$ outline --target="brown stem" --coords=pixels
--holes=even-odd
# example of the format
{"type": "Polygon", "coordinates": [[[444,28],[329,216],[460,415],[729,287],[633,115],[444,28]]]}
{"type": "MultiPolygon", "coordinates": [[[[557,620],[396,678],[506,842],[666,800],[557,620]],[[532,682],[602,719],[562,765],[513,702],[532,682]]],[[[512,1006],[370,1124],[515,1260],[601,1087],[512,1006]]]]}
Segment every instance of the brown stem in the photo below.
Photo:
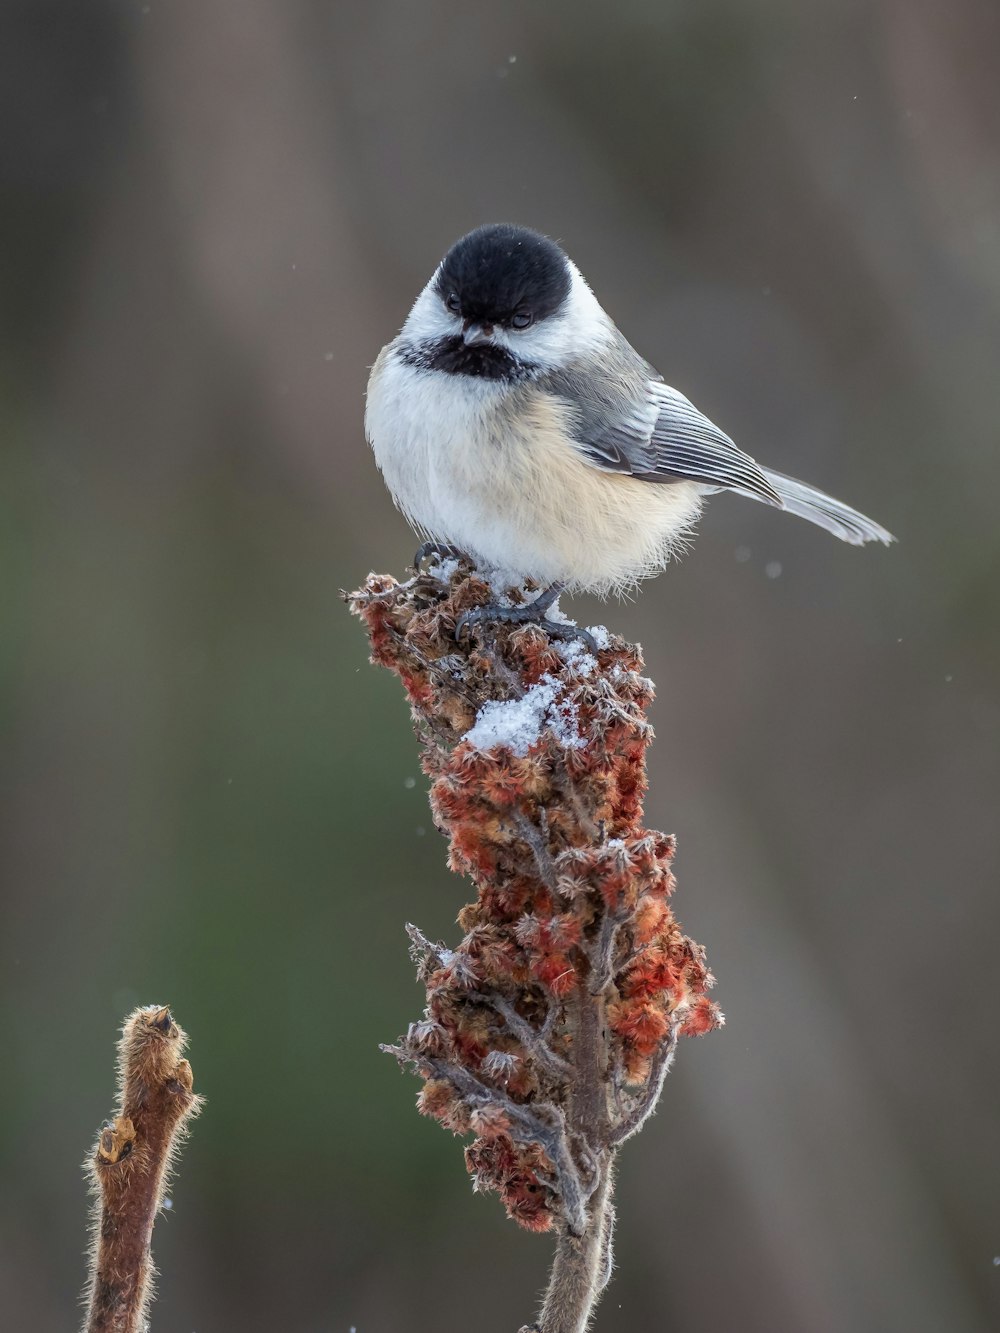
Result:
{"type": "Polygon", "coordinates": [[[89,1168],[92,1174],[96,1201],[86,1333],[143,1333],[154,1273],[151,1255],[152,1228],[163,1198],[172,1159],[186,1119],[197,1113],[201,1100],[192,1092],[192,1068],[181,1056],[187,1038],[167,1009],[156,1006],[135,1010],[126,1021],[118,1050],[119,1104],[115,1119],[102,1129],[89,1168]]]}
{"type": "Polygon", "coordinates": [[[601,1153],[607,1145],[609,1132],[608,1084],[607,1075],[608,1054],[605,1021],[605,1000],[603,994],[591,995],[587,976],[582,976],[567,1004],[567,1019],[572,1037],[574,1078],[569,1090],[568,1119],[570,1129],[583,1139],[595,1155],[601,1153]]]}
{"type": "Polygon", "coordinates": [[[572,1036],[574,1077],[568,1103],[568,1127],[586,1145],[595,1162],[597,1173],[584,1230],[576,1234],[565,1225],[557,1242],[550,1278],[537,1328],[540,1333],[583,1333],[611,1271],[612,1191],[613,1157],[608,1148],[610,1125],[608,1098],[608,1056],[604,996],[592,994],[587,977],[583,975],[567,1004],[567,1018],[572,1036]]]}
{"type": "Polygon", "coordinates": [[[606,1158],[599,1185],[591,1201],[589,1222],[583,1234],[577,1237],[564,1230],[558,1240],[539,1322],[524,1333],[584,1333],[611,1270],[611,1228],[614,1210],[611,1201],[613,1182],[612,1159],[606,1158]]]}

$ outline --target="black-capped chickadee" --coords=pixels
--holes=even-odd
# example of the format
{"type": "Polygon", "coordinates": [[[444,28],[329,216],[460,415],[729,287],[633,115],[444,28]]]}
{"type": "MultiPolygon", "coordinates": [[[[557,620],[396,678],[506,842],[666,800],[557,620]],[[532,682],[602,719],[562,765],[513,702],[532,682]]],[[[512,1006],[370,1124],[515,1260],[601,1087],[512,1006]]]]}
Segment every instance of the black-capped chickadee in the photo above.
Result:
{"type": "Polygon", "coordinates": [[[497,223],[477,228],[455,243],[420,293],[399,335],[382,350],[370,374],[365,430],[394,501],[430,546],[465,552],[481,566],[535,579],[547,590],[527,611],[543,617],[560,591],[618,592],[661,570],[690,533],[707,495],[725,489],[791,511],[853,544],[894,539],[882,526],[811,486],[760,466],[659,375],[629,344],[600,305],[579,270],[555,242],[525,227],[497,223]]]}

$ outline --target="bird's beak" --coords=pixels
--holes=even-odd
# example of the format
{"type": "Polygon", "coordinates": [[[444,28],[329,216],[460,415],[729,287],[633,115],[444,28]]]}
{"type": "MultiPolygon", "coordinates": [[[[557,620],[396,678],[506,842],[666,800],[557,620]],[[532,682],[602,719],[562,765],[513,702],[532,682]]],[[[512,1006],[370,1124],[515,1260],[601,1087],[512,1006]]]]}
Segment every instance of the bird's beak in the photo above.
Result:
{"type": "Polygon", "coordinates": [[[477,323],[471,320],[464,320],[462,336],[465,345],[470,346],[480,345],[492,342],[493,338],[493,324],[477,323]]]}

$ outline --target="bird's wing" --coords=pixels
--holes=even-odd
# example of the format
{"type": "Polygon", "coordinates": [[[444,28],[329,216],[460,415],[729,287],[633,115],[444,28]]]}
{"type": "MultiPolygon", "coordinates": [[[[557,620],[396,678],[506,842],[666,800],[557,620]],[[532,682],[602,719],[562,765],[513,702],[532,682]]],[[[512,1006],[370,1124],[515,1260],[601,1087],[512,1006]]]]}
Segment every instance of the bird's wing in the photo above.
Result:
{"type": "Polygon", "coordinates": [[[783,501],[758,464],[696,408],[683,394],[662,383],[654,384],[660,408],[652,434],[657,466],[648,480],[687,479],[736,491],[782,508],[783,501]]]}
{"type": "Polygon", "coordinates": [[[845,542],[856,545],[862,545],[871,541],[878,541],[888,546],[896,539],[887,529],[853,508],[810,485],[768,469],[765,474],[778,494],[785,509],[825,529],[845,542]]]}
{"type": "Polygon", "coordinates": [[[812,486],[759,465],[677,391],[655,379],[632,380],[621,392],[598,398],[591,383],[576,383],[568,396],[576,408],[577,424],[574,440],[581,453],[593,466],[657,484],[690,479],[709,489],[727,489],[786,510],[804,518],[849,543],[859,545],[870,541],[893,542],[892,534],[860,512],[812,486]]]}
{"type": "Polygon", "coordinates": [[[677,391],[656,379],[646,379],[626,395],[597,399],[592,385],[575,385],[571,399],[577,411],[576,445],[587,461],[604,470],[628,474],[642,480],[659,484],[691,479],[708,487],[727,488],[782,508],[782,499],[758,464],[677,391]]]}

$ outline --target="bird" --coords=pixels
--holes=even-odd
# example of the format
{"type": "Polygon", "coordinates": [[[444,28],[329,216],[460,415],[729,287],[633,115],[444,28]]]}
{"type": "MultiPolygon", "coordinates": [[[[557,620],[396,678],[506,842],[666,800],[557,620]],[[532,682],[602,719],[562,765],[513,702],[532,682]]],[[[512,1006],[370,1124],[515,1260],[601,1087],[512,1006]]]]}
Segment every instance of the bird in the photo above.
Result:
{"type": "Polygon", "coordinates": [[[371,370],[366,396],[365,433],[393,500],[423,541],[418,557],[465,554],[477,567],[536,582],[542,592],[526,606],[491,604],[469,619],[537,620],[553,627],[549,616],[561,592],[626,593],[685,550],[706,497],[724,490],[789,511],[854,545],[895,540],[885,527],[805,482],[760,465],[656,371],[631,345],[602,307],[579,269],[556,241],[528,227],[494,222],[473,229],[451,246],[416,299],[398,335],[382,349],[371,370]]]}

